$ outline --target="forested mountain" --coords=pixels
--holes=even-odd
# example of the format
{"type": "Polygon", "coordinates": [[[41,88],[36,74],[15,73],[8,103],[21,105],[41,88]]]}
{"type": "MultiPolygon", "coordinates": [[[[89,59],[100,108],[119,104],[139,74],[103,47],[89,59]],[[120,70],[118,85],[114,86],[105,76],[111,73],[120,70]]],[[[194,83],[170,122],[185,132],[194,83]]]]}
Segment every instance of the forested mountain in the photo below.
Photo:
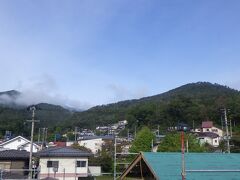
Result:
{"type": "MultiPolygon", "coordinates": [[[[23,105],[18,104],[15,100],[21,93],[17,91],[13,90],[9,91],[3,92],[0,93],[0,136],[4,134],[6,130],[10,131],[14,134],[23,134],[27,137],[29,135],[30,123],[27,123],[26,120],[31,119],[32,114],[28,107],[23,105]]],[[[41,103],[36,105],[35,104],[36,110],[36,119],[38,119],[41,121],[38,123],[36,123],[36,128],[41,127],[52,127],[56,126],[63,121],[67,121],[72,115],[74,113],[60,106],[45,103],[41,103]]]]}
{"type": "MultiPolygon", "coordinates": [[[[139,127],[145,125],[156,128],[157,124],[164,129],[170,126],[174,126],[179,122],[185,122],[191,126],[194,120],[195,127],[196,126],[200,125],[202,121],[208,119],[214,121],[216,124],[221,125],[221,116],[220,109],[224,107],[231,109],[229,116],[235,123],[240,125],[240,92],[222,85],[207,83],[209,82],[201,82],[188,84],[158,95],[143,98],[135,100],[129,100],[111,104],[93,107],[88,110],[80,112],[73,112],[59,106],[43,103],[37,105],[36,118],[40,120],[40,123],[36,123],[36,127],[45,127],[52,128],[58,126],[63,130],[68,128],[72,129],[76,126],[83,128],[94,128],[100,125],[106,125],[114,123],[124,119],[129,120],[128,128],[133,130],[135,126],[139,127]]],[[[0,94],[0,135],[4,133],[7,130],[13,131],[16,134],[25,134],[29,133],[30,124],[25,121],[31,117],[31,113],[27,107],[16,105],[11,99],[7,105],[3,103],[2,98],[6,101],[6,97],[11,97],[16,98],[20,92],[14,91],[8,91],[0,94]],[[7,92],[8,96],[5,96],[7,92]]]]}
{"type": "Polygon", "coordinates": [[[65,127],[69,126],[88,127],[94,128],[98,125],[106,125],[125,119],[129,120],[129,128],[132,128],[136,126],[146,125],[151,127],[159,125],[162,127],[174,126],[179,122],[185,122],[191,126],[194,120],[195,125],[200,125],[203,120],[211,120],[220,126],[221,122],[221,116],[220,109],[224,107],[231,109],[230,116],[236,123],[240,123],[240,95],[239,91],[232,89],[228,87],[216,84],[212,84],[207,82],[200,82],[198,83],[193,83],[182,86],[162,94],[157,95],[136,100],[129,100],[107,105],[99,106],[94,107],[86,111],[76,113],[72,116],[71,120],[64,124],[65,127]]]}

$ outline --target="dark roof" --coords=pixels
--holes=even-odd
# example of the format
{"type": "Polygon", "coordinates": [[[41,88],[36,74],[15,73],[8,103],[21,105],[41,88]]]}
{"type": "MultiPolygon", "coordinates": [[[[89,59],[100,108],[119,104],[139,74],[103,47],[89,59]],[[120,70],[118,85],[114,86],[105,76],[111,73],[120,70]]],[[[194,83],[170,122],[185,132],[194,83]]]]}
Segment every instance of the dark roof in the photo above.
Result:
{"type": "Polygon", "coordinates": [[[211,132],[202,132],[198,133],[198,136],[201,137],[206,137],[215,138],[219,137],[219,135],[215,133],[211,132]]]}
{"type": "Polygon", "coordinates": [[[69,147],[50,147],[36,153],[36,156],[43,157],[87,157],[92,155],[91,153],[84,151],[76,149],[69,147]]]}
{"type": "Polygon", "coordinates": [[[29,152],[23,150],[19,151],[21,150],[1,150],[0,153],[0,160],[25,160],[29,159],[29,152]]]}
{"type": "Polygon", "coordinates": [[[205,121],[203,122],[202,123],[202,128],[212,128],[213,126],[213,122],[211,121],[205,121]]]}

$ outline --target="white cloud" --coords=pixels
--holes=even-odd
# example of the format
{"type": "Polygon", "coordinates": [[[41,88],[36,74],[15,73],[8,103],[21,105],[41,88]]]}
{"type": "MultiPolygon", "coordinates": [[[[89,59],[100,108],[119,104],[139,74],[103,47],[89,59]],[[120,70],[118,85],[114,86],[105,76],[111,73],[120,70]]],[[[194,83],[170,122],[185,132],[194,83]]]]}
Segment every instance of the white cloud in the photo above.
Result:
{"type": "Polygon", "coordinates": [[[29,79],[28,81],[20,82],[18,85],[19,90],[21,94],[15,98],[13,98],[5,94],[0,96],[0,101],[7,104],[11,103],[15,103],[19,105],[22,105],[27,106],[40,103],[48,103],[58,105],[65,107],[80,109],[82,110],[90,107],[90,104],[86,102],[82,102],[78,100],[74,100],[70,98],[66,95],[62,95],[62,94],[58,92],[58,86],[56,82],[53,78],[48,75],[45,75],[40,77],[36,80],[37,79],[29,79]]]}

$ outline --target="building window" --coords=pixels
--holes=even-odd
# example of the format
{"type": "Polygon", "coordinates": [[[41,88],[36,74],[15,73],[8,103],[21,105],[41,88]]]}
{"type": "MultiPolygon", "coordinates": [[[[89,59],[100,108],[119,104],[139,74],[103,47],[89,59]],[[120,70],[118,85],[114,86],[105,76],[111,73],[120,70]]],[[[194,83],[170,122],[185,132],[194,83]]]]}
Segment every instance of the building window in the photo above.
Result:
{"type": "Polygon", "coordinates": [[[209,129],[206,130],[209,131],[209,129]]]}
{"type": "Polygon", "coordinates": [[[215,143],[217,143],[217,140],[215,140],[215,143]]]}
{"type": "Polygon", "coordinates": [[[59,164],[59,161],[47,161],[47,167],[50,168],[51,167],[58,168],[59,164]]]}
{"type": "Polygon", "coordinates": [[[77,168],[78,167],[86,167],[86,161],[76,161],[77,168]]]}

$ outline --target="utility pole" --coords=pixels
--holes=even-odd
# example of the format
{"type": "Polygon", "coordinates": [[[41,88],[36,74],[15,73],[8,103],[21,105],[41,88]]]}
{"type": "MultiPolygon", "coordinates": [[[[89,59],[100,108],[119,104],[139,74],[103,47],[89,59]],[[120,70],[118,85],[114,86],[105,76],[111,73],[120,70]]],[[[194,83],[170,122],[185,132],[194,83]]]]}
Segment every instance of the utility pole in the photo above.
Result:
{"type": "Polygon", "coordinates": [[[40,138],[41,128],[39,128],[38,135],[38,145],[40,142],[40,138]]]}
{"type": "Polygon", "coordinates": [[[184,131],[182,131],[181,134],[181,144],[182,158],[182,173],[181,171],[182,180],[185,180],[186,178],[185,162],[185,155],[184,140],[184,131]]]}
{"type": "Polygon", "coordinates": [[[35,116],[35,112],[36,108],[34,106],[29,109],[32,111],[32,120],[28,120],[26,121],[31,122],[32,125],[31,130],[31,140],[30,149],[29,164],[29,177],[27,178],[32,179],[32,158],[33,148],[33,144],[34,128],[34,124],[35,122],[39,122],[39,120],[34,120],[35,116]]]}
{"type": "Polygon", "coordinates": [[[44,140],[45,144],[47,141],[48,129],[49,128],[46,128],[45,135],[45,142],[44,140]]]}
{"type": "Polygon", "coordinates": [[[230,153],[230,149],[229,136],[228,124],[227,115],[227,111],[225,107],[224,109],[224,113],[225,125],[226,131],[227,145],[227,152],[230,153]]]}
{"type": "Polygon", "coordinates": [[[230,126],[230,136],[232,139],[232,123],[231,118],[229,118],[230,126]]]}
{"type": "Polygon", "coordinates": [[[114,137],[114,180],[116,180],[116,157],[117,151],[116,153],[117,140],[115,135],[114,137]]]}
{"type": "Polygon", "coordinates": [[[77,143],[77,128],[79,127],[75,127],[75,143],[77,143]]]}
{"type": "Polygon", "coordinates": [[[221,114],[221,125],[223,131],[223,118],[221,114]]]}

